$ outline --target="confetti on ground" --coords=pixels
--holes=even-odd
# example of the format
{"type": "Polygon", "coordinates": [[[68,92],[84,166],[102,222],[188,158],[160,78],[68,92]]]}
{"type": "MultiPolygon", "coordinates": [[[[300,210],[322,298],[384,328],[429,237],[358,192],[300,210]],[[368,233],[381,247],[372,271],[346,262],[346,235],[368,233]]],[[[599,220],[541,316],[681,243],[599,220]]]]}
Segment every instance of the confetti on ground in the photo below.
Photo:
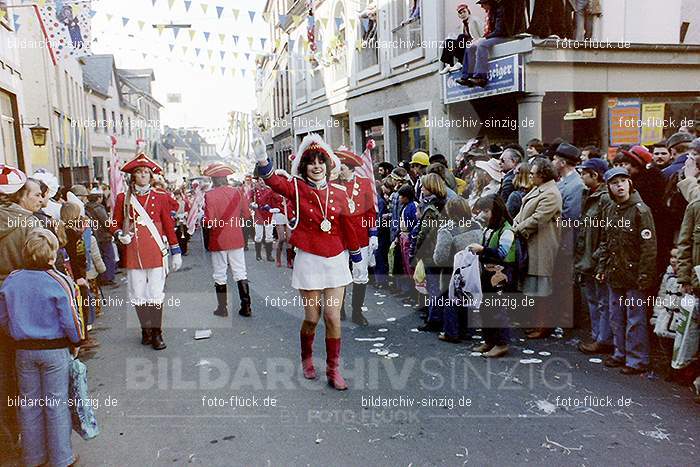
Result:
{"type": "Polygon", "coordinates": [[[377,332],[383,332],[381,333],[388,332],[388,329],[386,328],[381,328],[377,330],[379,331],[377,332]]]}
{"type": "Polygon", "coordinates": [[[369,350],[371,354],[372,353],[376,353],[380,352],[380,349],[376,348],[373,348],[369,350]]]}
{"type": "Polygon", "coordinates": [[[387,318],[386,321],[388,322],[392,322],[396,321],[396,318],[394,317],[389,317],[391,318],[387,318]]]}
{"type": "Polygon", "coordinates": [[[471,338],[474,340],[478,340],[482,339],[482,336],[480,335],[473,335],[471,338]]]}
{"type": "Polygon", "coordinates": [[[416,328],[412,328],[410,331],[411,332],[418,333],[422,332],[416,328]]]}
{"type": "Polygon", "coordinates": [[[385,356],[389,354],[389,351],[384,349],[376,353],[381,356],[385,356]]]}
{"type": "Polygon", "coordinates": [[[377,302],[377,305],[382,305],[386,302],[383,301],[379,301],[381,302],[377,302]]]}
{"type": "Polygon", "coordinates": [[[392,358],[396,358],[400,355],[397,353],[389,353],[387,356],[387,357],[392,358]]]}
{"type": "Polygon", "coordinates": [[[541,351],[537,353],[541,356],[551,356],[551,353],[546,351],[541,351]]]}
{"type": "Polygon", "coordinates": [[[588,359],[589,362],[598,364],[602,363],[602,359],[594,357],[588,359]]]}
{"type": "Polygon", "coordinates": [[[403,304],[404,307],[411,307],[411,304],[403,304]]]}
{"type": "Polygon", "coordinates": [[[531,358],[529,359],[521,359],[520,362],[522,364],[531,364],[542,363],[542,360],[540,359],[535,358],[531,358]]]}
{"type": "Polygon", "coordinates": [[[372,342],[383,341],[387,338],[383,337],[376,337],[372,338],[355,338],[355,341],[362,342],[372,342]]]}
{"type": "Polygon", "coordinates": [[[470,356],[474,357],[481,356],[482,354],[481,352],[477,352],[475,351],[470,353],[470,356]]]}
{"type": "Polygon", "coordinates": [[[534,354],[535,352],[534,350],[530,349],[524,349],[523,348],[522,353],[527,354],[534,354]]]}
{"type": "Polygon", "coordinates": [[[382,347],[385,345],[382,343],[376,343],[372,345],[375,347],[382,347]]]}

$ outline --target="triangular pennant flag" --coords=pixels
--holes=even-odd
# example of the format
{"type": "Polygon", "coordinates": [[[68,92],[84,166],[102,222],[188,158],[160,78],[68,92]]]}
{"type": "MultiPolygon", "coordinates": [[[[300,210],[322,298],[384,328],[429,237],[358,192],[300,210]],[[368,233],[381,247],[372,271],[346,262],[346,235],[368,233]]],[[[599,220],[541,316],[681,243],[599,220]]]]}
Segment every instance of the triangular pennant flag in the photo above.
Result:
{"type": "Polygon", "coordinates": [[[328,18],[321,18],[318,20],[321,25],[324,29],[327,27],[328,22],[328,18]]]}
{"type": "Polygon", "coordinates": [[[262,49],[265,49],[266,39],[267,38],[260,38],[262,49]]]}
{"type": "Polygon", "coordinates": [[[279,23],[281,24],[285,24],[287,21],[289,17],[288,15],[279,15],[279,23]]]}
{"type": "Polygon", "coordinates": [[[186,46],[182,46],[183,55],[186,55],[188,52],[189,48],[186,46]]]}
{"type": "Polygon", "coordinates": [[[20,20],[20,16],[16,14],[13,16],[14,27],[15,31],[18,31],[21,25],[19,21],[20,20]]]}
{"type": "Polygon", "coordinates": [[[142,56],[144,60],[146,59],[147,55],[146,53],[142,53],[142,56]]]}
{"type": "Polygon", "coordinates": [[[160,37],[161,36],[162,36],[164,29],[164,25],[160,24],[156,26],[160,37]]]}
{"type": "Polygon", "coordinates": [[[234,43],[237,47],[238,44],[239,36],[234,35],[233,37],[234,43]]]}
{"type": "Polygon", "coordinates": [[[75,17],[80,15],[81,6],[77,4],[74,4],[70,6],[74,16],[75,17]]]}
{"type": "Polygon", "coordinates": [[[235,20],[237,21],[240,13],[240,10],[236,9],[233,9],[232,12],[235,20]]]}
{"type": "Polygon", "coordinates": [[[214,74],[215,70],[215,68],[212,64],[212,66],[210,66],[210,70],[211,74],[214,74]]]}
{"type": "Polygon", "coordinates": [[[191,41],[194,40],[195,35],[196,37],[196,32],[197,31],[189,29],[191,30],[188,31],[190,36],[191,41]]]}
{"type": "Polygon", "coordinates": [[[239,53],[235,52],[233,54],[234,59],[237,60],[239,57],[239,53]]]}
{"type": "Polygon", "coordinates": [[[152,0],[152,5],[155,6],[155,5],[157,1],[158,0],[152,0]]]}
{"type": "Polygon", "coordinates": [[[175,0],[170,0],[168,1],[169,9],[172,9],[175,2],[175,0]]]}
{"type": "Polygon", "coordinates": [[[184,1],[186,12],[188,12],[191,6],[192,2],[191,0],[186,0],[184,1]]]}
{"type": "Polygon", "coordinates": [[[248,43],[250,48],[252,48],[254,42],[254,38],[249,36],[247,39],[248,39],[248,43]]]}
{"type": "Polygon", "coordinates": [[[220,51],[221,60],[223,61],[225,57],[226,52],[222,50],[223,51],[220,51]]]}
{"type": "Polygon", "coordinates": [[[177,37],[180,31],[180,28],[178,27],[174,27],[173,30],[173,34],[175,39],[177,39],[177,37]]]}
{"type": "Polygon", "coordinates": [[[137,23],[140,30],[143,31],[144,25],[145,27],[145,22],[141,20],[139,20],[138,23],[137,23]]]}
{"type": "Polygon", "coordinates": [[[222,45],[224,44],[226,36],[225,34],[221,33],[220,35],[219,33],[219,38],[222,45]]]}
{"type": "Polygon", "coordinates": [[[220,6],[217,6],[216,9],[219,20],[222,16],[222,14],[224,10],[224,8],[220,6]]]}
{"type": "Polygon", "coordinates": [[[355,29],[356,21],[355,19],[349,19],[349,22],[351,29],[355,29]]]}
{"type": "Polygon", "coordinates": [[[106,16],[109,22],[110,21],[111,21],[113,17],[113,14],[108,14],[110,13],[106,14],[106,16]]]}
{"type": "Polygon", "coordinates": [[[203,33],[206,41],[208,42],[210,37],[210,32],[205,32],[203,33]]]}
{"type": "Polygon", "coordinates": [[[241,74],[244,79],[245,77],[246,70],[245,69],[241,69],[241,74]]]}
{"type": "Polygon", "coordinates": [[[298,15],[293,15],[293,21],[296,23],[300,22],[302,20],[302,16],[298,15]]]}
{"type": "Polygon", "coordinates": [[[213,52],[213,50],[207,50],[207,52],[209,60],[211,60],[213,52]]]}
{"type": "Polygon", "coordinates": [[[244,56],[245,54],[246,61],[248,61],[250,57],[250,53],[245,53],[244,56]]]}
{"type": "Polygon", "coordinates": [[[254,23],[254,20],[256,13],[255,11],[250,11],[248,12],[252,23],[253,21],[254,23]]]}
{"type": "Polygon", "coordinates": [[[290,38],[289,41],[289,48],[290,50],[294,49],[295,40],[290,38]]]}
{"type": "Polygon", "coordinates": [[[200,64],[201,70],[203,71],[205,67],[205,65],[204,64],[200,64]]]}
{"type": "Polygon", "coordinates": [[[225,72],[226,68],[225,67],[221,67],[221,71],[222,75],[225,75],[225,72]]]}
{"type": "Polygon", "coordinates": [[[208,5],[206,4],[201,4],[201,8],[202,8],[204,14],[206,15],[208,10],[208,5]]]}
{"type": "Polygon", "coordinates": [[[197,55],[198,57],[201,51],[201,48],[195,48],[196,57],[197,55]]]}
{"type": "Polygon", "coordinates": [[[274,44],[275,50],[280,48],[281,42],[281,41],[282,40],[279,39],[275,40],[274,44]]]}
{"type": "Polygon", "coordinates": [[[175,44],[169,44],[170,52],[172,53],[175,47],[175,44]]]}
{"type": "Polygon", "coordinates": [[[335,24],[337,29],[341,28],[340,27],[343,23],[343,18],[341,17],[336,17],[335,20],[335,24]]]}
{"type": "MultiPolygon", "coordinates": [[[[89,14],[91,18],[95,18],[94,17],[97,13],[97,11],[95,10],[91,10],[89,14]]],[[[4,10],[1,14],[0,12],[0,18],[4,18],[5,15],[4,10]]],[[[40,1],[40,6],[42,6],[41,3],[40,1]]]]}

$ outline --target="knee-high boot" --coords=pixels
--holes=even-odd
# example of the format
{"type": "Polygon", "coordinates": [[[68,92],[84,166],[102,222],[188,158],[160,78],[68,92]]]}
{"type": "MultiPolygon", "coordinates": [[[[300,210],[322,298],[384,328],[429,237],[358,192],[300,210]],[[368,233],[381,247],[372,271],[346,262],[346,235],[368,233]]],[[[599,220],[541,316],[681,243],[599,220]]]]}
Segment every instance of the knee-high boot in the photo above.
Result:
{"type": "Polygon", "coordinates": [[[281,266],[282,268],[282,256],[283,244],[279,241],[275,249],[275,253],[276,267],[280,268],[281,266]]]}
{"type": "Polygon", "coordinates": [[[339,370],[341,346],[341,338],[325,338],[326,346],[326,361],[327,365],[326,370],[326,374],[329,385],[338,390],[347,390],[347,384],[341,375],[339,370]]]}
{"type": "Polygon", "coordinates": [[[262,249],[262,242],[255,242],[256,260],[257,261],[262,261],[262,257],[261,253],[262,249]]]}
{"type": "Polygon", "coordinates": [[[313,364],[313,344],[315,336],[315,333],[305,333],[303,329],[300,332],[301,359],[303,374],[306,379],[317,379],[316,371],[313,364]]]}
{"type": "Polygon", "coordinates": [[[241,306],[239,311],[239,315],[246,317],[252,317],[251,301],[249,287],[249,283],[247,279],[237,281],[238,290],[241,306]]]}
{"type": "Polygon", "coordinates": [[[367,326],[368,322],[363,314],[362,307],[364,304],[366,292],[367,284],[353,284],[352,305],[352,321],[357,324],[361,326],[367,326]]]}
{"type": "Polygon", "coordinates": [[[266,258],[267,261],[272,262],[276,259],[272,256],[273,244],[270,240],[269,242],[265,242],[265,246],[266,258]]]}
{"type": "Polygon", "coordinates": [[[163,339],[162,332],[163,305],[161,304],[149,306],[151,329],[152,334],[151,345],[154,350],[162,350],[167,347],[163,339]]]}
{"type": "Polygon", "coordinates": [[[287,250],[287,267],[291,269],[292,267],[293,269],[293,264],[295,255],[294,248],[292,247],[288,247],[287,250]]]}
{"type": "Polygon", "coordinates": [[[142,345],[151,345],[151,330],[148,324],[147,315],[148,311],[146,305],[135,305],[135,309],[140,323],[142,337],[141,342],[142,345]]]}
{"type": "Polygon", "coordinates": [[[346,289],[345,287],[343,290],[343,294],[340,311],[340,320],[345,322],[347,318],[345,309],[346,289]]]}
{"type": "Polygon", "coordinates": [[[215,288],[217,300],[217,307],[214,311],[213,314],[217,316],[224,317],[228,317],[228,311],[227,288],[227,284],[215,284],[215,288]]]}

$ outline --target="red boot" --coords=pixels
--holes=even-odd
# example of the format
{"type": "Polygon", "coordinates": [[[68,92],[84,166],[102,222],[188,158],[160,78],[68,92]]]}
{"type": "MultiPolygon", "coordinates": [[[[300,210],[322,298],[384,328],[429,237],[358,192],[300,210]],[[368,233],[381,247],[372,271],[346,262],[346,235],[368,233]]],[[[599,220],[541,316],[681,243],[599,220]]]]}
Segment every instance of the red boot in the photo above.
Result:
{"type": "Polygon", "coordinates": [[[281,258],[282,254],[282,250],[281,246],[278,246],[276,249],[276,267],[282,267],[282,262],[281,258]]]}
{"type": "Polygon", "coordinates": [[[341,338],[326,338],[326,347],[327,361],[326,374],[329,385],[338,390],[346,390],[348,387],[342,376],[340,374],[339,367],[341,344],[341,338]]]}
{"type": "Polygon", "coordinates": [[[306,334],[300,331],[301,352],[302,366],[304,377],[307,379],[316,379],[317,375],[313,364],[312,351],[315,334],[306,334]]]}

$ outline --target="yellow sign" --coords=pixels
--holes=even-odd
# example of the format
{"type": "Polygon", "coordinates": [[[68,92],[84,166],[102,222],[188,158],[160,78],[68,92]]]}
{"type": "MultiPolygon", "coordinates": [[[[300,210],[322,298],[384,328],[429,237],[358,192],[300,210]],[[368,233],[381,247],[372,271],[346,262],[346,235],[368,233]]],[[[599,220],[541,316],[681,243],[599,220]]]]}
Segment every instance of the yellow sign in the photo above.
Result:
{"type": "Polygon", "coordinates": [[[653,104],[643,104],[641,117],[642,123],[641,140],[642,144],[647,145],[657,143],[663,139],[665,104],[663,103],[655,103],[653,104]]]}

